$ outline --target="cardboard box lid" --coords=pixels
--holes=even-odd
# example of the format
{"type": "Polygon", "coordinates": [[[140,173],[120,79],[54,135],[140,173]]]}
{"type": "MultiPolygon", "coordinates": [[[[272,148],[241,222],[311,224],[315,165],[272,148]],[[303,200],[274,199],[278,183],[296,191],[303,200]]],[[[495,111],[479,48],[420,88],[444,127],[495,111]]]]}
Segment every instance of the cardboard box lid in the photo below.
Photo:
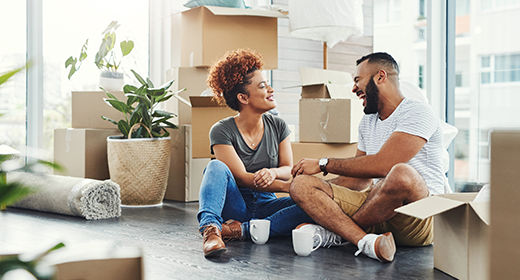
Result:
{"type": "Polygon", "coordinates": [[[190,99],[191,107],[228,107],[225,105],[221,105],[217,103],[217,102],[213,100],[213,97],[209,96],[190,96],[190,99]]]}
{"type": "Polygon", "coordinates": [[[330,70],[312,68],[304,67],[299,67],[301,82],[302,82],[301,86],[324,84],[324,85],[331,84],[344,85],[351,86],[353,82],[351,74],[347,72],[330,70]]]}
{"type": "Polygon", "coordinates": [[[476,193],[455,193],[453,194],[449,194],[430,196],[426,198],[395,209],[396,212],[400,213],[421,219],[423,219],[443,213],[460,206],[469,204],[470,206],[481,220],[489,226],[489,203],[485,202],[475,202],[471,201],[476,197],[476,193]]]}
{"type": "Polygon", "coordinates": [[[302,87],[302,98],[320,98],[343,99],[357,99],[356,95],[351,92],[353,81],[350,73],[346,72],[312,68],[300,67],[300,76],[302,84],[294,87],[302,87]],[[316,92],[310,89],[310,87],[321,86],[326,87],[328,94],[315,96],[316,92]],[[306,91],[308,87],[310,91],[306,91]]]}
{"type": "MultiPolygon", "coordinates": [[[[253,16],[270,17],[283,18],[287,18],[288,16],[278,11],[265,10],[253,9],[247,9],[235,8],[215,6],[201,6],[207,9],[212,13],[217,16],[225,15],[226,16],[253,16]]],[[[202,7],[192,8],[195,9],[202,7]]]]}

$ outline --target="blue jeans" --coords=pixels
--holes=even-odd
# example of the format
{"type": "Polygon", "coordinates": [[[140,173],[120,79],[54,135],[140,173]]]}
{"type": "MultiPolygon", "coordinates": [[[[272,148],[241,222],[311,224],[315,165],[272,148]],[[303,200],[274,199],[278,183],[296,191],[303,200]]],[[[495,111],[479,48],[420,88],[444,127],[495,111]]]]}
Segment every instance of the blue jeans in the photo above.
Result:
{"type": "Polygon", "coordinates": [[[239,188],[235,180],[233,175],[226,164],[218,160],[212,160],[205,169],[199,195],[199,211],[197,216],[199,223],[199,229],[209,225],[214,225],[222,230],[222,223],[229,219],[237,220],[242,223],[242,227],[245,238],[249,238],[249,221],[252,219],[263,219],[270,220],[270,237],[288,235],[290,235],[292,230],[301,223],[315,223],[290,197],[277,198],[274,193],[257,191],[247,188],[239,188]]]}

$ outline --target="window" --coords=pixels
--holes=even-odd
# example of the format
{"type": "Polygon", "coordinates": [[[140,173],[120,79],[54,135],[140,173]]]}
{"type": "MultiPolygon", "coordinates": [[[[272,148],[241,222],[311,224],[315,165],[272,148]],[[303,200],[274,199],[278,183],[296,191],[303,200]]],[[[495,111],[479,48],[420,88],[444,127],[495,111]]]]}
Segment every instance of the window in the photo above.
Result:
{"type": "Polygon", "coordinates": [[[498,8],[508,7],[516,5],[520,5],[520,0],[480,0],[480,4],[481,10],[486,10],[498,8]]]}
{"type": "MultiPolygon", "coordinates": [[[[70,110],[71,91],[83,91],[98,90],[99,72],[94,63],[94,57],[101,40],[101,33],[111,21],[117,21],[121,24],[116,33],[117,37],[116,41],[132,39],[136,44],[131,54],[123,59],[122,66],[125,71],[125,83],[135,83],[129,69],[133,69],[144,76],[148,76],[149,22],[148,1],[134,0],[113,0],[109,1],[97,0],[80,0],[76,1],[46,0],[41,2],[42,34],[43,46],[37,46],[43,54],[43,61],[39,62],[43,73],[43,101],[39,101],[43,110],[43,127],[42,146],[52,158],[54,129],[71,127],[70,110]],[[70,81],[67,79],[68,71],[64,66],[68,56],[78,56],[81,47],[89,37],[88,56],[79,70],[70,81]]],[[[39,45],[26,39],[32,30],[27,30],[26,18],[27,12],[37,1],[16,1],[0,0],[0,6],[9,8],[0,10],[0,26],[2,26],[2,42],[7,42],[0,49],[0,74],[22,66],[26,63],[27,45],[39,45]]],[[[23,72],[14,76],[0,87],[0,114],[5,114],[0,119],[0,143],[11,146],[21,151],[25,150],[28,134],[26,130],[27,84],[32,82],[26,80],[26,76],[23,72]]]]}
{"type": "Polygon", "coordinates": [[[424,67],[423,65],[419,65],[419,75],[418,73],[419,77],[418,84],[419,88],[423,89],[424,87],[424,67]]]}
{"type": "MultiPolygon", "coordinates": [[[[25,130],[26,108],[26,77],[25,72],[20,72],[14,76],[7,82],[0,86],[0,114],[4,114],[0,119],[0,144],[4,144],[22,151],[24,150],[26,134],[25,130]]],[[[2,47],[0,47],[0,74],[16,69],[24,65],[26,60],[26,1],[16,1],[0,0],[1,7],[10,7],[0,9],[0,26],[2,26],[2,47]]]]}
{"type": "Polygon", "coordinates": [[[503,55],[499,55],[481,56],[480,61],[480,73],[481,84],[499,83],[516,82],[520,82],[520,54],[507,54],[503,55]]]}
{"type": "Polygon", "coordinates": [[[401,4],[401,0],[375,0],[374,3],[374,16],[375,24],[395,23],[401,21],[401,13],[402,9],[401,4]]]}

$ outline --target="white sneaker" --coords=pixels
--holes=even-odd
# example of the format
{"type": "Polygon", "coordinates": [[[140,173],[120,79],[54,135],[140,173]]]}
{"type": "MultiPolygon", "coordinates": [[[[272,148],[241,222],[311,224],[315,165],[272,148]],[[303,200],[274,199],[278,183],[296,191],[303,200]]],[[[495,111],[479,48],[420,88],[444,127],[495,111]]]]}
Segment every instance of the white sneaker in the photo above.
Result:
{"type": "MultiPolygon", "coordinates": [[[[342,246],[347,244],[350,242],[342,240],[342,237],[326,229],[319,225],[307,223],[304,223],[297,226],[296,229],[309,229],[313,230],[316,234],[320,235],[322,239],[322,242],[321,247],[325,247],[329,248],[332,246],[342,246]]],[[[319,243],[320,242],[319,238],[315,237],[313,247],[316,247],[319,243]]]]}
{"type": "Polygon", "coordinates": [[[396,250],[395,242],[393,236],[391,232],[388,232],[380,235],[372,234],[367,234],[358,242],[358,246],[359,250],[355,254],[357,257],[361,252],[370,257],[378,260],[382,262],[389,262],[393,261],[396,250]]]}

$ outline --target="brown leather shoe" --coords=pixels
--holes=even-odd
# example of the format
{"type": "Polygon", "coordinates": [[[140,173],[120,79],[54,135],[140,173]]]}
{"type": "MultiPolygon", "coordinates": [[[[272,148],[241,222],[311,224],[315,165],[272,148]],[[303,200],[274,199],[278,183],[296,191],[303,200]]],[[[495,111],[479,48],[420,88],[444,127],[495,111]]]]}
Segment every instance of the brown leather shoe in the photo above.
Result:
{"type": "Polygon", "coordinates": [[[222,237],[224,241],[229,242],[227,241],[238,240],[244,240],[242,233],[241,222],[237,221],[231,219],[227,221],[222,225],[222,237]]]}
{"type": "Polygon", "coordinates": [[[215,225],[210,225],[204,228],[203,235],[203,250],[205,257],[219,257],[222,253],[226,251],[225,243],[223,241],[221,236],[221,232],[215,225]]]}

